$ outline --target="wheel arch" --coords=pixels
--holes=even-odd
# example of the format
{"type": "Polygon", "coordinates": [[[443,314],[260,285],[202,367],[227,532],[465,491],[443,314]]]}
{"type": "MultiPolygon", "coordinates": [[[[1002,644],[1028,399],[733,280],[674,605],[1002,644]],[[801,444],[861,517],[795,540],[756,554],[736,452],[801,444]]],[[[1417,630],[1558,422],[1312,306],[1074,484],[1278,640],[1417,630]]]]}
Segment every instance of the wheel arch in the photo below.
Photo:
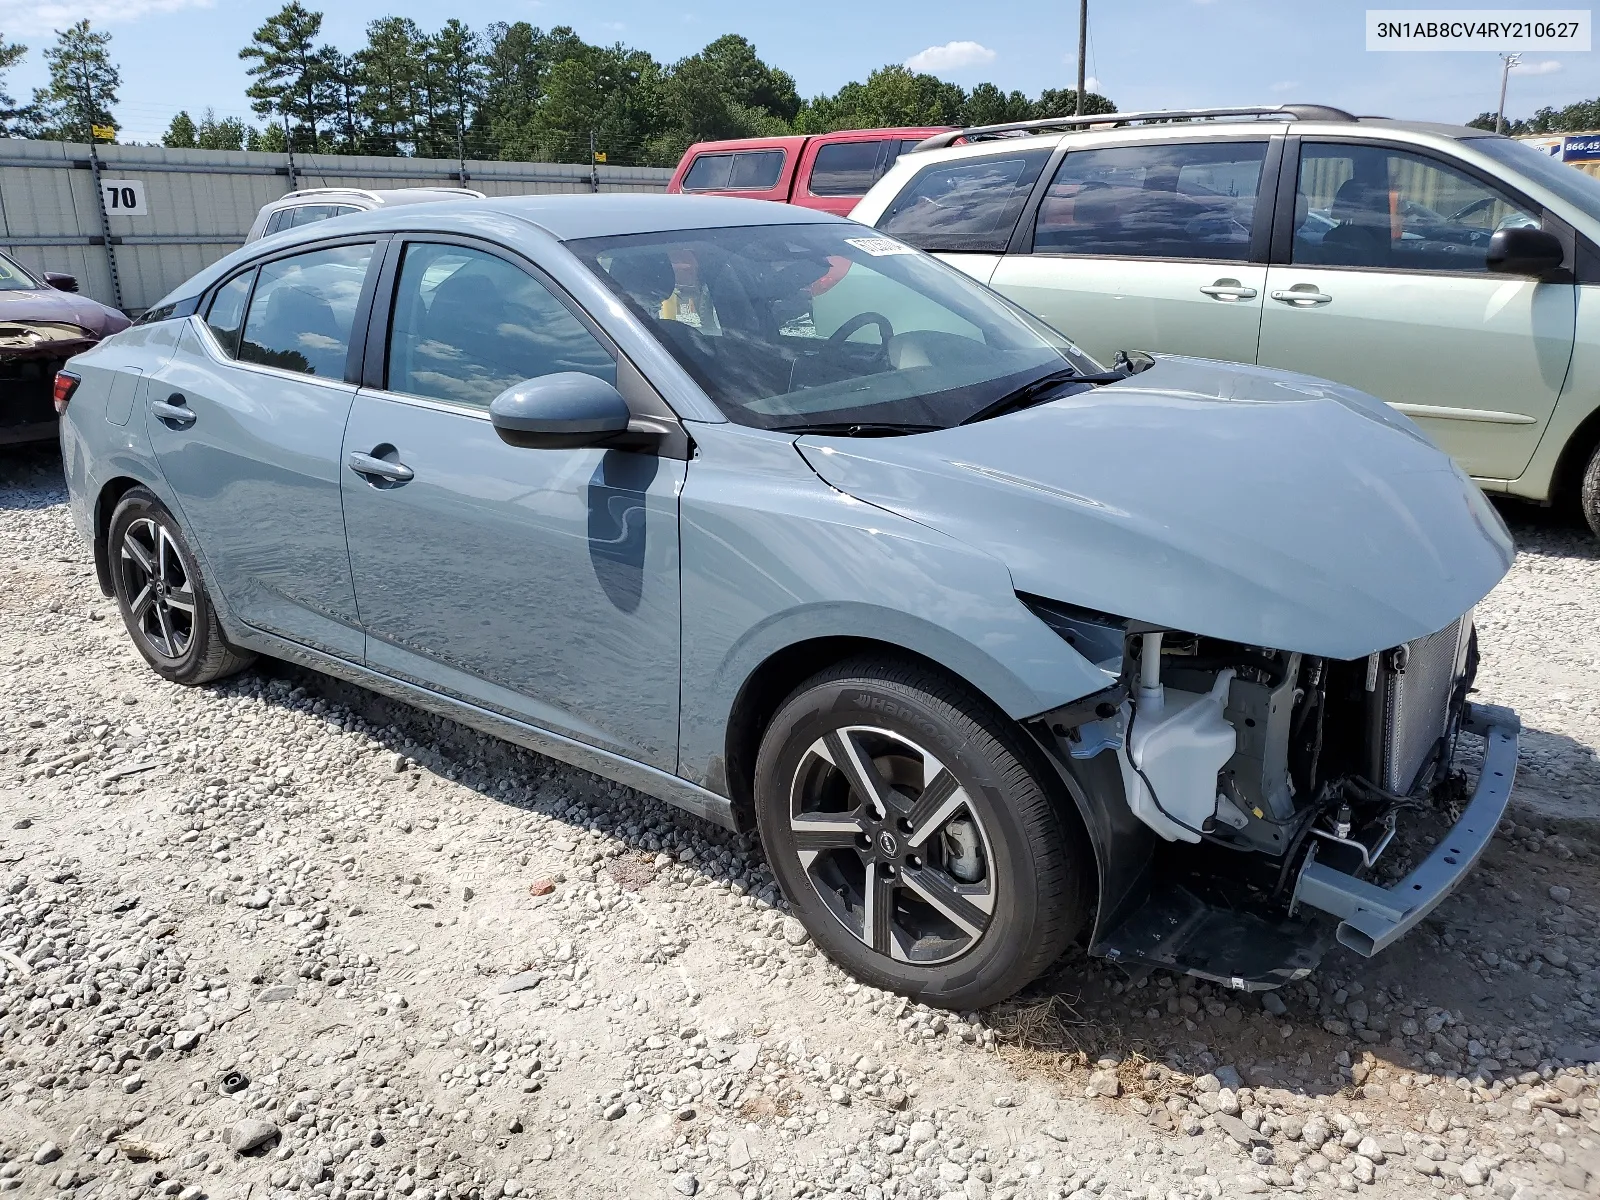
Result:
{"type": "Polygon", "coordinates": [[[1552,474],[1550,497],[1552,505],[1563,507],[1576,507],[1580,494],[1583,476],[1591,457],[1600,446],[1600,405],[1581,421],[1562,447],[1552,474]]]}
{"type": "Polygon", "coordinates": [[[144,481],[130,476],[118,475],[104,483],[97,494],[93,512],[93,553],[97,581],[103,594],[108,597],[114,595],[108,541],[111,516],[125,494],[136,487],[149,487],[144,481]]]}

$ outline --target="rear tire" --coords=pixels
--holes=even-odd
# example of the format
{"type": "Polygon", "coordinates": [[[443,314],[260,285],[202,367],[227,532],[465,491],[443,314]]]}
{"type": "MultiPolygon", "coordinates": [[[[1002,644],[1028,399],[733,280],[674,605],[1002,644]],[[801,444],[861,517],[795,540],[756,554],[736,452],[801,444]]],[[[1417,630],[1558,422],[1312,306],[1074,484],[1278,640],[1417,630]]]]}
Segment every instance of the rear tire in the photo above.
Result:
{"type": "Polygon", "coordinates": [[[1057,958],[1083,926],[1088,906],[1089,867],[1080,827],[1064,819],[1058,803],[1069,804],[1019,728],[978,694],[931,669],[887,658],[861,658],[839,665],[801,685],[781,706],[764,735],[755,771],[756,818],[770,863],[797,919],[826,954],[863,982],[951,1009],[977,1009],[1003,1000],[1034,979],[1057,958]]]}
{"type": "Polygon", "coordinates": [[[1582,480],[1580,495],[1582,513],[1591,531],[1596,537],[1600,537],[1600,446],[1597,446],[1591,456],[1582,480]]]}
{"type": "Polygon", "coordinates": [[[194,555],[174,517],[151,492],[135,486],[120,499],[108,527],[106,552],[119,611],[138,651],[162,678],[187,686],[202,686],[240,671],[253,662],[254,654],[231,647],[224,637],[194,555]]]}

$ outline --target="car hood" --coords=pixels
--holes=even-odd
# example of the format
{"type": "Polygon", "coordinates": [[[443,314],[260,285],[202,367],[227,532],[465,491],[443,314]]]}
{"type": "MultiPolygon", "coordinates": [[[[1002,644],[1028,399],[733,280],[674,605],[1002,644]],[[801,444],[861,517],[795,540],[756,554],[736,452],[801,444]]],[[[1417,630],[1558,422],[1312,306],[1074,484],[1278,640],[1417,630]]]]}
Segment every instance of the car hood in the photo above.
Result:
{"type": "Polygon", "coordinates": [[[35,290],[0,290],[0,322],[58,322],[75,324],[87,330],[95,337],[103,337],[128,327],[129,323],[125,316],[87,297],[50,288],[35,290]]]}
{"type": "Polygon", "coordinates": [[[1350,659],[1433,633],[1476,604],[1508,570],[1515,551],[1502,520],[1476,486],[1405,417],[1363,393],[1318,379],[1260,368],[1165,356],[1135,377],[990,420],[921,435],[871,439],[804,436],[797,448],[823,479],[843,492],[981,547],[1008,565],[1016,590],[1151,624],[1262,646],[1350,659]]]}

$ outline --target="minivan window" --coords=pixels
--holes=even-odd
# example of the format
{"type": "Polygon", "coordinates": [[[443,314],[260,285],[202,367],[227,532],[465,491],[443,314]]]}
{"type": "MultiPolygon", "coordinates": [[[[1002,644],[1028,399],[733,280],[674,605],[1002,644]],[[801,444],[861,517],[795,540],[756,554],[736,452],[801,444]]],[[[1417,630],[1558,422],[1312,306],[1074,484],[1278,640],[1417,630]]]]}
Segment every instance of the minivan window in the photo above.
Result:
{"type": "Polygon", "coordinates": [[[1300,265],[1439,271],[1484,272],[1491,235],[1500,228],[1538,226],[1541,219],[1496,188],[1430,157],[1378,146],[1303,143],[1301,148],[1292,261],[1300,265]]]}
{"type": "Polygon", "coordinates": [[[955,269],[894,240],[842,221],[813,224],[727,227],[577,240],[567,244],[640,318],[730,420],[763,428],[789,430],[863,422],[892,428],[953,426],[1020,387],[1054,372],[1098,369],[1064,338],[955,269]]]}
{"type": "Polygon", "coordinates": [[[784,161],[784,150],[770,149],[729,153],[698,155],[687,172],[681,186],[684,191],[729,190],[767,191],[776,186],[781,175],[784,161]]]}
{"type": "Polygon", "coordinates": [[[240,360],[335,380],[344,378],[355,314],[373,249],[371,243],[325,248],[269,262],[260,268],[238,352],[240,360]]]}
{"type": "Polygon", "coordinates": [[[1489,156],[1504,165],[1519,171],[1592,217],[1600,219],[1600,179],[1572,167],[1558,158],[1542,153],[1523,142],[1497,136],[1486,136],[1462,140],[1464,144],[1489,156]]]}
{"type": "Polygon", "coordinates": [[[583,372],[616,383],[616,361],[577,317],[541,282],[514,264],[491,254],[456,245],[415,243],[407,245],[396,292],[387,365],[386,387],[390,391],[486,408],[497,395],[520,381],[558,372],[583,372]]]}
{"type": "Polygon", "coordinates": [[[221,348],[231,357],[238,356],[239,339],[245,313],[256,271],[252,268],[231,279],[214,294],[205,317],[206,324],[221,348]]]}
{"type": "Polygon", "coordinates": [[[978,158],[966,158],[930,166],[914,177],[877,222],[878,228],[913,245],[929,251],[1004,251],[1029,193],[1050,158],[1049,149],[978,158]]]}
{"type": "Polygon", "coordinates": [[[880,140],[827,143],[819,147],[814,160],[808,187],[811,194],[819,196],[839,196],[864,195],[878,178],[879,158],[885,144],[880,140]]]}
{"type": "Polygon", "coordinates": [[[1212,142],[1115,147],[1069,151],[1041,201],[1035,227],[1035,253],[1243,261],[1249,256],[1258,187],[1267,147],[1265,142],[1212,142]]]}

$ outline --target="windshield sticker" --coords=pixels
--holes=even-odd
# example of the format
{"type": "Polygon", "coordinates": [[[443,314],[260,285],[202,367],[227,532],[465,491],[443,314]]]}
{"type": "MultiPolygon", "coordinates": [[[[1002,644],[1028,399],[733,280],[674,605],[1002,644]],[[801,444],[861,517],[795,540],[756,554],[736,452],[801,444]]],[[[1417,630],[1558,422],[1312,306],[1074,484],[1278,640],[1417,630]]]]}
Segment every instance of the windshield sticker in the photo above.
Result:
{"type": "Polygon", "coordinates": [[[916,249],[889,238],[846,238],[846,243],[875,257],[904,254],[916,254],[916,249]]]}

